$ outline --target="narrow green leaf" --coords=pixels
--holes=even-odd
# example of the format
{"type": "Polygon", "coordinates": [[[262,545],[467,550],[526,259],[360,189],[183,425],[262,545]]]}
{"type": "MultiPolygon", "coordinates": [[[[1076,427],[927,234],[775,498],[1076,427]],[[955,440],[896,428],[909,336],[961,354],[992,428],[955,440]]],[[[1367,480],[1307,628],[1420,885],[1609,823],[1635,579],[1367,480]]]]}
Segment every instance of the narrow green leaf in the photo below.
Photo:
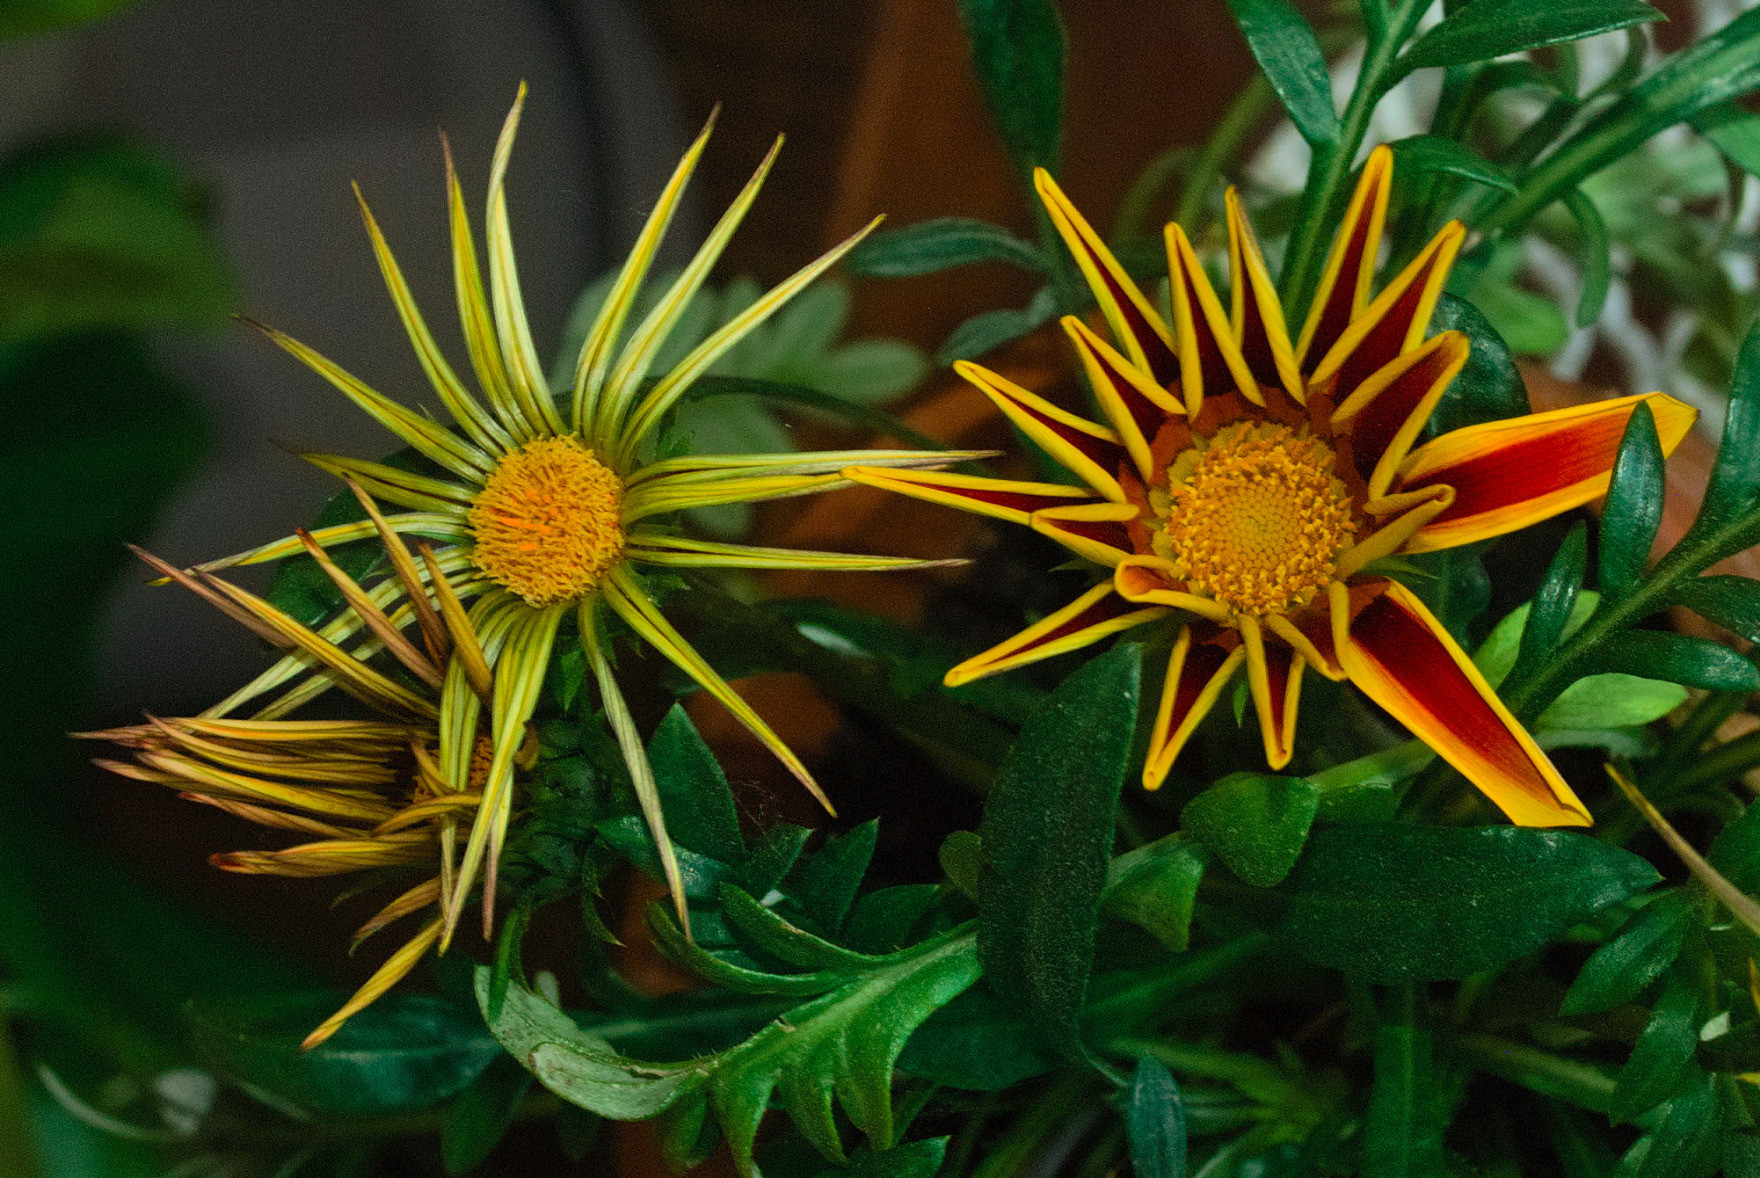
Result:
{"type": "Polygon", "coordinates": [[[1445,292],[1439,300],[1431,323],[1431,331],[1458,330],[1468,336],[1470,347],[1467,364],[1442,396],[1428,428],[1439,433],[1486,422],[1526,415],[1531,411],[1525,387],[1509,347],[1481,311],[1465,300],[1445,292]]]}
{"type": "Polygon", "coordinates": [[[780,884],[799,857],[813,831],[805,827],[784,823],[770,828],[761,835],[747,858],[726,876],[728,882],[763,900],[780,884]]]}
{"type": "Polygon", "coordinates": [[[1646,404],[1640,404],[1630,417],[1617,456],[1598,534],[1599,586],[1603,599],[1615,604],[1630,594],[1640,582],[1660,521],[1665,495],[1663,457],[1652,414],[1646,404]]]}
{"type": "Polygon", "coordinates": [[[1545,730],[1549,741],[1562,732],[1620,729],[1651,723],[1672,711],[1687,699],[1688,691],[1679,684],[1615,673],[1586,676],[1572,684],[1548,706],[1534,725],[1536,731],[1545,730]]]}
{"type": "Polygon", "coordinates": [[[1409,984],[1391,989],[1374,1037],[1374,1076],[1364,1130],[1362,1178],[1426,1178],[1439,1172],[1442,1160],[1434,1107],[1436,1100],[1432,1040],[1422,991],[1409,984]]]}
{"type": "Polygon", "coordinates": [[[1181,827],[1209,848],[1242,880],[1257,887],[1271,887],[1287,876],[1301,852],[1318,809],[1319,791],[1305,779],[1255,773],[1237,773],[1225,778],[1187,804],[1181,812],[1181,827]]]}
{"type": "Polygon", "coordinates": [[[1143,928],[1173,952],[1183,952],[1189,946],[1189,933],[1197,892],[1209,856],[1203,846],[1182,830],[1111,860],[1103,903],[1104,913],[1143,928]]]}
{"type": "Polygon", "coordinates": [[[1333,144],[1339,139],[1340,123],[1332,101],[1330,76],[1313,28],[1305,16],[1285,0],[1229,0],[1229,6],[1253,55],[1301,135],[1311,145],[1333,144]]]}
{"type": "Polygon", "coordinates": [[[1064,682],[1025,726],[1000,768],[980,828],[984,864],[978,884],[979,951],[989,983],[1021,1004],[1068,1059],[1091,1060],[1078,1026],[1088,987],[1099,907],[1113,844],[1115,812],[1131,749],[1140,679],[1140,647],[1126,644],[1096,658],[1064,682]]]}
{"type": "Polygon", "coordinates": [[[1184,1178],[1187,1173],[1187,1128],[1179,1087],[1165,1065],[1151,1054],[1139,1058],[1130,1090],[1127,1133],[1132,1166],[1138,1178],[1184,1178]]]}
{"type": "Polygon", "coordinates": [[[1760,891],[1760,803],[1749,805],[1741,816],[1723,828],[1712,842],[1707,852],[1707,860],[1738,889],[1744,892],[1760,891]]]}
{"type": "Polygon", "coordinates": [[[950,882],[963,893],[975,899],[978,894],[978,882],[982,867],[982,839],[975,831],[955,831],[946,836],[938,852],[938,862],[950,882]]]}
{"type": "Polygon", "coordinates": [[[1608,229],[1593,201],[1578,188],[1565,193],[1563,202],[1575,221],[1583,240],[1582,265],[1582,286],[1574,321],[1578,327],[1586,327],[1599,320],[1611,283],[1611,247],[1608,229]]]}
{"type": "Polygon", "coordinates": [[[1454,175],[1501,191],[1516,192],[1518,186],[1501,167],[1487,160],[1459,142],[1436,135],[1421,134],[1399,139],[1389,144],[1395,156],[1395,175],[1403,185],[1416,176],[1440,174],[1454,175]]]}
{"type": "Polygon", "coordinates": [[[1649,887],[1660,877],[1636,855],[1581,835],[1516,827],[1436,828],[1395,823],[1314,830],[1294,871],[1276,890],[1285,903],[1279,930],[1296,950],[1313,961],[1379,983],[1458,978],[1498,966],[1542,948],[1572,923],[1649,887]]]}
{"type": "Polygon", "coordinates": [[[1733,690],[1746,691],[1760,690],[1760,675],[1753,663],[1729,648],[1712,641],[1669,632],[1634,629],[1612,635],[1591,654],[1589,662],[1596,671],[1612,671],[1717,691],[1733,690]]]}
{"type": "Polygon", "coordinates": [[[1541,1103],[1553,1149],[1566,1178],[1605,1178],[1616,1171],[1618,1161],[1606,1140],[1605,1127],[1595,1124],[1601,1118],[1593,1118],[1559,1101],[1548,1100],[1541,1103]]]}
{"type": "Polygon", "coordinates": [[[973,218],[943,217],[872,234],[846,256],[842,265],[853,273],[879,277],[904,277],[931,274],[962,266],[989,261],[1002,262],[1043,274],[1049,272],[1049,264],[1039,249],[1000,226],[973,218]]]}
{"type": "Polygon", "coordinates": [[[1058,170],[1063,98],[1064,30],[1054,0],[960,0],[959,9],[970,45],[974,69],[1010,157],[1025,176],[1041,165],[1054,173],[1058,170]]]}
{"type": "Polygon", "coordinates": [[[1701,111],[1690,120],[1694,128],[1707,138],[1732,162],[1750,174],[1760,176],[1760,117],[1731,102],[1701,111]]]}
{"type": "Polygon", "coordinates": [[[672,838],[680,846],[723,863],[737,863],[746,853],[736,808],[725,774],[681,706],[675,704],[656,729],[649,746],[649,756],[672,838]]]}
{"type": "Polygon", "coordinates": [[[810,927],[826,935],[834,934],[841,926],[874,854],[878,831],[878,820],[871,820],[842,835],[830,838],[822,849],[808,857],[794,869],[784,887],[799,906],[810,927]]]}
{"type": "MultiPolygon", "coordinates": [[[[1745,334],[1734,365],[1723,430],[1716,459],[1698,517],[1681,545],[1686,546],[1708,531],[1717,530],[1752,511],[1760,491],[1760,324],[1754,325],[1745,334]]],[[[1760,9],[1745,15],[1760,18],[1760,9]]],[[[1760,44],[1760,27],[1755,40],[1760,44]]]]}
{"type": "Polygon", "coordinates": [[[1717,1077],[1701,1072],[1693,1075],[1670,1099],[1666,1115],[1650,1136],[1650,1146],[1634,1178],[1710,1178],[1720,1162],[1720,1127],[1717,1122],[1717,1077]]]}
{"type": "Polygon", "coordinates": [[[488,1157],[511,1124],[533,1081],[533,1076],[510,1055],[499,1056],[454,1099],[448,1110],[441,1134],[442,1159],[448,1175],[463,1175],[473,1170],[488,1157]]]}
{"type": "Polygon", "coordinates": [[[1602,945],[1585,963],[1560,1006],[1560,1014],[1568,1016],[1601,1012],[1633,1000],[1672,963],[1680,951],[1693,914],[1693,905],[1684,892],[1671,892],[1644,908],[1621,934],[1602,945]]]}
{"type": "Polygon", "coordinates": [[[1586,566],[1587,554],[1586,524],[1578,522],[1567,534],[1550,564],[1540,587],[1530,605],[1512,674],[1518,680],[1537,669],[1549,659],[1563,639],[1574,610],[1586,566]]]}
{"type": "Polygon", "coordinates": [[[1670,591],[1670,602],[1692,610],[1708,620],[1731,631],[1747,641],[1760,643],[1760,583],[1748,577],[1729,575],[1713,575],[1684,579],[1670,591]]]}
{"type": "MultiPolygon", "coordinates": [[[[665,882],[660,858],[645,820],[638,814],[598,822],[596,830],[605,843],[657,881],[665,882]]],[[[694,900],[712,900],[723,880],[733,874],[728,865],[681,847],[675,847],[685,896],[694,900]]]]}
{"type": "Polygon", "coordinates": [[[936,352],[936,363],[946,366],[957,360],[974,358],[1030,332],[1048,321],[1056,311],[1057,305],[1053,288],[1045,287],[1037,294],[1026,309],[1001,309],[982,313],[966,320],[949,335],[936,352]]]}
{"type": "Polygon", "coordinates": [[[1693,1065],[1702,1020],[1698,1011],[1697,988],[1690,970],[1678,965],[1667,972],[1665,983],[1648,1023],[1619,1074],[1607,1114],[1615,1124],[1630,1121],[1672,1096],[1693,1065]]]}
{"type": "Polygon", "coordinates": [[[1464,64],[1582,38],[1663,18],[1661,12],[1638,0],[1561,0],[1537,5],[1528,0],[1474,0],[1412,43],[1398,61],[1401,70],[1464,64]]]}
{"type": "Polygon", "coordinates": [[[881,1150],[862,1148],[851,1152],[848,1168],[823,1171],[817,1178],[935,1178],[943,1163],[950,1138],[940,1137],[909,1142],[881,1150]]]}
{"type": "Polygon", "coordinates": [[[841,931],[841,943],[858,952],[882,955],[894,952],[915,939],[912,935],[941,897],[941,889],[935,884],[915,884],[881,889],[859,896],[841,931]]]}

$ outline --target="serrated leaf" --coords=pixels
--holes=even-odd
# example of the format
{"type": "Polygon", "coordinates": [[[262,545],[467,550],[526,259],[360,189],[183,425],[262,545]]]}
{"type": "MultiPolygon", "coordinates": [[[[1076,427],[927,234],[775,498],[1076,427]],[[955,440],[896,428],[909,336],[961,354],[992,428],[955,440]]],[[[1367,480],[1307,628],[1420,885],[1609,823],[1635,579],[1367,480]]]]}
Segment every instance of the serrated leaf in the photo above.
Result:
{"type": "Polygon", "coordinates": [[[1087,991],[1100,903],[1114,835],[1114,819],[1135,728],[1141,660],[1139,647],[1123,645],[1093,660],[1066,680],[1027,723],[999,769],[980,829],[984,864],[978,882],[979,947],[989,984],[1014,997],[1068,1058],[1090,1060],[1077,1024],[1087,991]]]}
{"type": "Polygon", "coordinates": [[[1198,889],[1208,857],[1204,847],[1184,832],[1177,832],[1111,860],[1103,903],[1104,913],[1145,929],[1172,952],[1182,952],[1189,946],[1189,932],[1198,889]]]}
{"type": "Polygon", "coordinates": [[[1172,1075],[1161,1061],[1150,1055],[1139,1058],[1130,1090],[1126,1125],[1131,1162],[1137,1178],[1185,1178],[1187,1171],[1187,1129],[1180,1091],[1172,1075]]]}
{"type": "Polygon", "coordinates": [[[678,845],[723,863],[736,863],[744,856],[745,848],[734,800],[723,771],[681,706],[675,704],[654,732],[648,751],[666,816],[668,832],[678,845]]]}
{"type": "Polygon", "coordinates": [[[1685,579],[1670,591],[1670,602],[1692,610],[1713,623],[1731,631],[1747,641],[1760,643],[1760,583],[1748,577],[1729,575],[1712,575],[1685,579]]]}
{"type": "Polygon", "coordinates": [[[797,865],[784,885],[810,927],[826,935],[838,932],[874,854],[878,830],[878,820],[871,820],[842,835],[830,838],[822,848],[797,865]]]}
{"type": "Polygon", "coordinates": [[[728,885],[722,889],[721,897],[727,917],[751,938],[758,948],[798,968],[809,970],[863,969],[871,967],[879,958],[845,949],[793,924],[740,889],[728,885]]]}
{"type": "Polygon", "coordinates": [[[1701,1024],[1696,983],[1690,971],[1677,965],[1665,974],[1665,982],[1649,1020],[1617,1078],[1608,1109],[1609,1119],[1616,1124],[1632,1120],[1670,1097],[1693,1065],[1701,1024]]]}
{"type": "Polygon", "coordinates": [[[1297,867],[1276,890],[1284,905],[1279,931],[1303,957],[1377,983],[1453,979],[1496,967],[1544,947],[1572,923],[1646,889],[1660,878],[1652,867],[1636,855],[1581,835],[1516,827],[1437,828],[1396,823],[1315,830],[1297,867]]]}
{"type": "Polygon", "coordinates": [[[1624,931],[1601,946],[1582,967],[1560,1006],[1560,1013],[1567,1016],[1598,1013],[1633,1000],[1671,965],[1681,948],[1693,914],[1693,905],[1684,892],[1668,893],[1639,912],[1624,931]]]}
{"type": "Polygon", "coordinates": [[[727,874],[726,881],[761,899],[777,888],[798,859],[813,831],[805,827],[784,823],[770,828],[760,835],[747,858],[727,874]]]}
{"type": "Polygon", "coordinates": [[[1058,168],[1063,100],[1064,30],[1054,0],[960,0],[959,11],[969,42],[974,70],[1010,157],[1023,174],[1030,175],[1034,167],[1045,167],[1055,175],[1058,168]]]}
{"type": "Polygon", "coordinates": [[[1244,881],[1258,887],[1271,887],[1287,876],[1300,854],[1317,812],[1320,792],[1305,779],[1258,773],[1235,773],[1194,798],[1181,812],[1181,828],[1204,844],[1244,881]]]}
{"type": "Polygon", "coordinates": [[[1314,31],[1304,15],[1285,0],[1229,0],[1229,6],[1252,54],[1302,137],[1311,145],[1336,143],[1341,125],[1332,101],[1330,77],[1314,31]]]}
{"type": "Polygon", "coordinates": [[[1638,0],[1560,0],[1538,5],[1528,0],[1474,0],[1414,41],[1398,61],[1402,70],[1464,64],[1582,38],[1663,18],[1661,12],[1638,0]]]}
{"type": "Polygon", "coordinates": [[[1563,202],[1575,221],[1582,240],[1581,289],[1575,316],[1576,327],[1587,327],[1599,319],[1611,285],[1611,245],[1607,227],[1594,203],[1578,188],[1565,193],[1563,202]]]}
{"type": "Polygon", "coordinates": [[[510,1126],[534,1079],[513,1057],[503,1054],[496,1057],[453,1101],[447,1112],[441,1135],[441,1154],[447,1175],[463,1175],[473,1170],[488,1157],[510,1126]]]}
{"type": "Polygon", "coordinates": [[[1727,647],[1711,641],[1663,631],[1633,630],[1614,634],[1599,645],[1586,662],[1597,672],[1616,672],[1716,691],[1760,691],[1760,671],[1748,660],[1727,647]]]}
{"type": "Polygon", "coordinates": [[[1457,141],[1436,135],[1420,134],[1396,140],[1389,144],[1395,156],[1394,175],[1406,184],[1415,176],[1442,174],[1454,175],[1501,191],[1516,192],[1518,187],[1504,170],[1457,141]]]}
{"type": "Polygon", "coordinates": [[[853,273],[879,277],[903,277],[930,274],[965,265],[989,261],[1002,262],[1046,274],[1050,266],[1039,249],[1000,226],[973,218],[945,217],[872,234],[846,256],[842,265],[853,273]]]}

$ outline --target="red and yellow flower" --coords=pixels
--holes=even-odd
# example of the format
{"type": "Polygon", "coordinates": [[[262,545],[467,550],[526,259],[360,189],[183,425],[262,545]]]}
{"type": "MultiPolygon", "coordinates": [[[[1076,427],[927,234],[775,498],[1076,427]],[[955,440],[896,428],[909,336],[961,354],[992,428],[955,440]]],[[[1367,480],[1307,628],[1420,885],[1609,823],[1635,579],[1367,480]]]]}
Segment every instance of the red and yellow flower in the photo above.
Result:
{"type": "Polygon", "coordinates": [[[1464,428],[1424,441],[1420,435],[1447,387],[1468,361],[1468,337],[1454,330],[1426,338],[1430,318],[1465,232],[1459,222],[1448,225],[1377,294],[1371,287],[1389,196],[1393,157],[1382,147],[1367,162],[1299,336],[1292,343],[1275,289],[1235,192],[1227,193],[1231,296],[1224,306],[1179,224],[1167,225],[1172,323],[1164,319],[1044,170],[1035,179],[1046,208],[1095,295],[1113,343],[1072,315],[1062,320],[1105,420],[1076,415],[974,363],[955,367],[1085,486],[1013,481],[936,472],[850,468],[849,479],[1031,526],[1111,574],[1071,603],[947,673],[952,686],[1079,648],[1140,625],[1172,618],[1179,623],[1142,775],[1146,788],[1158,788],[1191,734],[1244,663],[1267,758],[1274,769],[1288,764],[1305,670],[1353,684],[1423,739],[1520,825],[1588,825],[1587,810],[1444,628],[1411,591],[1381,571],[1390,557],[1436,551],[1505,534],[1603,495],[1626,423],[1639,403],[1650,406],[1665,453],[1691,428],[1694,410],[1658,392],[1464,428]]]}

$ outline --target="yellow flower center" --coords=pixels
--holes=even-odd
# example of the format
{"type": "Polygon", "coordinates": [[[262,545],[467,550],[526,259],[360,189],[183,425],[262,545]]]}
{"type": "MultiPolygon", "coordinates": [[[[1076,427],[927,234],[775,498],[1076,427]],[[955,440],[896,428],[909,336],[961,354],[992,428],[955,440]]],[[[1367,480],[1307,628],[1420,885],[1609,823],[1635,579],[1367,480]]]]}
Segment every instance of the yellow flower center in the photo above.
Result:
{"type": "Polygon", "coordinates": [[[1278,424],[1246,422],[1226,427],[1197,447],[1181,452],[1169,469],[1169,492],[1153,497],[1160,524],[1153,534],[1154,551],[1175,563],[1193,590],[1213,597],[1240,615],[1262,617],[1306,606],[1333,575],[1336,557],[1355,535],[1356,521],[1347,490],[1335,474],[1336,455],[1325,442],[1278,424]]]}
{"type": "Polygon", "coordinates": [[[472,561],[487,576],[537,607],[577,598],[589,591],[621,557],[625,540],[621,524],[622,482],[589,450],[572,437],[538,439],[501,459],[467,515],[475,543],[472,561]]]}

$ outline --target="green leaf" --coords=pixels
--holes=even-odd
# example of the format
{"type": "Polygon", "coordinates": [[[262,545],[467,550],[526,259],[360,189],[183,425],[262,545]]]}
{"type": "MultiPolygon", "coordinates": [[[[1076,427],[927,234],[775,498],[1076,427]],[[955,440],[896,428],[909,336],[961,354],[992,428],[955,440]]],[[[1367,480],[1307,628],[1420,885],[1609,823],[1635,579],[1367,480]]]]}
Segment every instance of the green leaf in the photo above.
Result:
{"type": "Polygon", "coordinates": [[[1564,194],[1564,203],[1574,220],[1583,240],[1582,269],[1582,285],[1575,317],[1576,327],[1586,327],[1599,320],[1611,283],[1611,248],[1608,229],[1593,201],[1578,188],[1564,194]]]}
{"type": "Polygon", "coordinates": [[[1567,534],[1550,564],[1530,607],[1522,634],[1515,666],[1511,673],[1518,681],[1546,662],[1553,654],[1562,640],[1572,616],[1585,571],[1587,555],[1586,525],[1579,521],[1567,534]]]}
{"type": "Polygon", "coordinates": [[[1712,842],[1706,854],[1710,863],[1743,892],[1760,891],[1760,804],[1750,804],[1740,817],[1723,828],[1712,842]]]}
{"type": "Polygon", "coordinates": [[[1077,1023],[1086,996],[1101,895],[1107,877],[1117,803],[1130,756],[1141,671],[1140,647],[1126,644],[1094,659],[1064,682],[1025,726],[1000,768],[980,828],[984,864],[978,884],[979,950],[989,983],[1015,999],[1044,1029],[1057,1049],[1073,1060],[1089,1060],[1077,1023]]]}
{"type": "Polygon", "coordinates": [[[1054,1069],[1061,1062],[1039,1031],[1024,1020],[1016,1008],[986,987],[973,987],[937,1011],[910,1037],[897,1063],[900,1071],[938,1084],[969,1091],[1000,1091],[1054,1069]]]}
{"type": "Polygon", "coordinates": [[[935,1178],[943,1163],[950,1138],[942,1137],[909,1142],[883,1150],[860,1148],[851,1153],[848,1168],[823,1171],[818,1178],[931,1178],[935,1178]]]}
{"type": "Polygon", "coordinates": [[[1694,128],[1707,138],[1732,162],[1750,174],[1760,175],[1760,117],[1732,103],[1726,103],[1699,112],[1690,120],[1694,128]]]}
{"type": "Polygon", "coordinates": [[[301,1039],[341,1004],[341,997],[327,993],[270,995],[190,1006],[187,1019],[193,1046],[216,1072],[275,1098],[277,1103],[332,1116],[371,1116],[415,1111],[436,1105],[457,1093],[478,1076],[500,1053],[495,1041],[472,1013],[432,997],[392,992],[353,1017],[328,1040],[308,1051],[300,1051],[301,1039]]]}
{"type": "Polygon", "coordinates": [[[974,831],[954,831],[947,836],[938,851],[938,861],[942,870],[952,884],[966,895],[975,899],[978,894],[978,882],[982,867],[982,838],[974,831]]]}
{"type": "Polygon", "coordinates": [[[1516,827],[1434,828],[1397,823],[1318,829],[1311,834],[1305,854],[1277,892],[1285,903],[1279,930],[1297,951],[1315,962],[1379,983],[1460,978],[1502,965],[1545,946],[1571,924],[1656,883],[1657,872],[1636,855],[1581,835],[1516,827]]]}
{"type": "Polygon", "coordinates": [[[938,364],[945,366],[961,359],[972,359],[1034,330],[1050,319],[1057,310],[1054,288],[1047,287],[1040,290],[1024,310],[1002,309],[981,313],[966,320],[950,334],[937,351],[935,358],[938,364]]]}
{"type": "Polygon", "coordinates": [[[1559,733],[1627,728],[1652,722],[1671,712],[1687,700],[1687,689],[1675,683],[1615,673],[1586,676],[1568,687],[1541,715],[1534,725],[1536,731],[1545,731],[1549,740],[1559,733]]]}
{"type": "Polygon", "coordinates": [[[10,0],[0,11],[0,38],[14,38],[98,20],[131,5],[135,0],[10,0]]]}
{"type": "Polygon", "coordinates": [[[749,856],[726,876],[727,881],[755,896],[763,897],[779,886],[799,857],[804,846],[814,832],[804,827],[783,823],[768,829],[760,835],[749,856]]]}
{"type": "Polygon", "coordinates": [[[1230,775],[1192,800],[1181,812],[1181,827],[1211,850],[1240,878],[1253,886],[1270,887],[1282,881],[1297,861],[1319,807],[1319,791],[1305,779],[1246,772],[1230,775]]]}
{"type": "Polygon", "coordinates": [[[1330,77],[1314,31],[1305,16],[1285,0],[1229,0],[1229,5],[1253,55],[1301,135],[1311,145],[1332,144],[1338,140],[1341,126],[1332,101],[1330,77]]]}
{"type": "MultiPolygon", "coordinates": [[[[1698,517],[1682,543],[1683,548],[1699,538],[1699,533],[1721,528],[1739,518],[1749,516],[1760,497],[1760,324],[1754,325],[1744,337],[1735,362],[1721,440],[1698,517]]],[[[1745,15],[1760,18],[1760,9],[1745,15]]],[[[1714,555],[1728,555],[1719,548],[1714,555]]]]}
{"type": "Polygon", "coordinates": [[[1567,1016],[1598,1013],[1632,1001],[1673,963],[1681,948],[1695,910],[1685,893],[1677,891],[1666,894],[1640,911],[1621,934],[1602,945],[1583,966],[1561,1004],[1560,1013],[1567,1016]]]}
{"type": "Polygon", "coordinates": [[[1431,322],[1431,331],[1459,330],[1468,337],[1470,346],[1467,363],[1442,396],[1428,428],[1436,432],[1446,432],[1466,426],[1526,415],[1530,410],[1527,392],[1509,347],[1482,311],[1462,298],[1444,292],[1439,300],[1431,322]]]}
{"type": "Polygon", "coordinates": [[[1588,658],[1585,664],[1600,672],[1617,672],[1717,691],[1731,690],[1748,691],[1760,690],[1760,673],[1751,662],[1727,647],[1711,641],[1663,631],[1633,630],[1610,635],[1588,658]]]}
{"type": "MultiPolygon", "coordinates": [[[[644,819],[638,815],[625,815],[598,823],[595,830],[605,842],[656,881],[664,882],[665,874],[651,834],[644,819]]],[[[675,847],[685,896],[694,900],[713,900],[723,880],[739,875],[726,864],[682,847],[675,847]]]]}
{"type": "Polygon", "coordinates": [[[1748,577],[1729,575],[1711,575],[1684,579],[1670,591],[1670,602],[1691,609],[1706,619],[1733,632],[1747,641],[1760,643],[1760,583],[1748,577]]]}
{"type": "Polygon", "coordinates": [[[1397,68],[1402,72],[1414,69],[1464,64],[1582,38],[1663,18],[1660,12],[1639,0],[1560,0],[1538,5],[1529,0],[1474,0],[1413,42],[1401,57],[1397,68]]]}
{"type": "Polygon", "coordinates": [[[1649,1137],[1649,1148],[1634,1178],[1709,1178],[1719,1165],[1721,1136],[1717,1115],[1717,1079],[1709,1074],[1697,1073],[1670,1099],[1667,1114],[1649,1137]]]}
{"type": "Polygon", "coordinates": [[[1177,832],[1111,860],[1102,908],[1107,915],[1140,926],[1173,952],[1182,952],[1189,946],[1189,932],[1197,893],[1208,857],[1204,847],[1184,832],[1177,832]]]}
{"type": "Polygon", "coordinates": [[[1127,1132],[1132,1166],[1138,1178],[1185,1178],[1187,1171],[1187,1129],[1179,1087],[1165,1065],[1151,1054],[1139,1058],[1130,1090],[1127,1132]]]}
{"type": "Polygon", "coordinates": [[[1058,168],[1063,99],[1064,31],[1054,0],[960,0],[959,11],[969,41],[974,69],[1011,160],[1027,176],[1036,167],[1045,167],[1055,175],[1058,168]]]}
{"type": "Polygon", "coordinates": [[[988,261],[1003,262],[1044,274],[1050,266],[1039,249],[1000,226],[973,218],[943,217],[870,235],[844,258],[843,267],[854,273],[878,277],[905,277],[936,273],[957,267],[988,261]]]}
{"type": "Polygon", "coordinates": [[[1454,175],[1501,191],[1516,192],[1518,187],[1503,169],[1460,143],[1437,135],[1420,134],[1396,140],[1389,144],[1395,156],[1394,175],[1407,184],[1413,177],[1438,174],[1454,175]]]}
{"type": "Polygon", "coordinates": [[[511,1057],[501,1053],[455,1098],[448,1110],[441,1134],[441,1153],[447,1175],[461,1175],[472,1171],[488,1157],[511,1124],[532,1084],[533,1076],[511,1057]]]}
{"type": "Polygon", "coordinates": [[[1560,308],[1551,298],[1515,285],[1513,281],[1488,274],[1481,276],[1468,293],[1470,299],[1500,334],[1514,353],[1522,355],[1544,355],[1557,350],[1569,337],[1570,329],[1560,308]]]}
{"type": "Polygon", "coordinates": [[[1438,1173],[1442,1158],[1434,1107],[1436,1100],[1432,1039],[1422,993],[1409,984],[1392,989],[1387,996],[1387,1009],[1376,1026],[1374,1040],[1374,1074],[1364,1129],[1362,1178],[1425,1178],[1438,1173]]]}
{"type": "Polygon", "coordinates": [[[745,856],[745,846],[734,801],[724,773],[681,706],[675,704],[654,732],[648,752],[664,808],[669,833],[678,845],[724,863],[737,863],[745,856]]]}
{"type": "Polygon", "coordinates": [[[12,342],[36,336],[95,329],[215,328],[223,325],[235,298],[229,267],[202,214],[201,204],[190,181],[151,151],[120,139],[64,140],[36,147],[0,167],[0,342],[12,342]]]}
{"type": "Polygon", "coordinates": [[[1660,522],[1665,492],[1663,468],[1664,458],[1649,405],[1640,403],[1631,415],[1618,451],[1599,530],[1598,570],[1600,593],[1611,605],[1627,597],[1639,584],[1660,522]]]}
{"type": "Polygon", "coordinates": [[[1607,1112],[1612,1123],[1628,1122],[1672,1096],[1693,1065],[1702,1020],[1699,1013],[1697,987],[1691,971],[1679,964],[1667,972],[1663,988],[1648,1022],[1617,1079],[1607,1112]]]}
{"type": "Polygon", "coordinates": [[[827,935],[835,933],[841,926],[874,854],[878,828],[877,820],[871,820],[842,835],[830,838],[824,847],[795,868],[784,888],[795,900],[811,927],[827,935]]]}

